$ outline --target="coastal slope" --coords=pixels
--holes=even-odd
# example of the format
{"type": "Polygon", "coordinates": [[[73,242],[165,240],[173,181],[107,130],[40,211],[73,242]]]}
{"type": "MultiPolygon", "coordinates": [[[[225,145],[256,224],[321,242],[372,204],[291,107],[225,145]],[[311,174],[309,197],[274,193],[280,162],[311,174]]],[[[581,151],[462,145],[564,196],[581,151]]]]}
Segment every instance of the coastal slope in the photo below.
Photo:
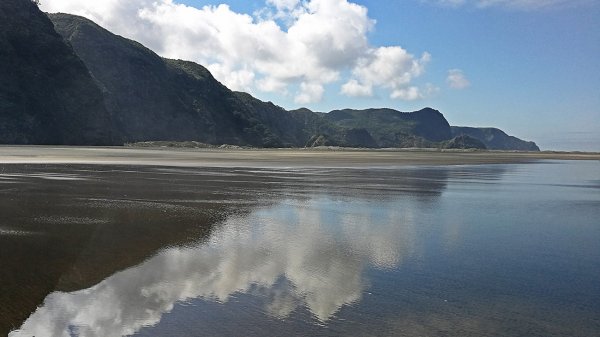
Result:
{"type": "Polygon", "coordinates": [[[45,14],[41,12],[33,2],[28,0],[1,0],[0,5],[0,143],[17,144],[113,144],[110,117],[103,104],[102,94],[90,75],[85,65],[71,48],[54,29],[52,23],[45,14]]]}
{"type": "Polygon", "coordinates": [[[531,151],[540,151],[540,150],[536,143],[531,141],[525,141],[513,136],[508,135],[502,130],[495,128],[483,128],[465,127],[451,126],[452,135],[455,137],[463,135],[469,136],[477,139],[483,142],[487,149],[494,150],[508,150],[531,151]]]}
{"type": "Polygon", "coordinates": [[[349,109],[320,112],[303,108],[289,111],[271,102],[264,102],[247,93],[233,91],[222,84],[203,66],[189,61],[162,58],[138,42],[114,34],[86,18],[68,14],[44,14],[31,0],[4,0],[0,5],[0,144],[115,145],[153,141],[184,142],[188,141],[216,145],[226,144],[266,148],[282,147],[286,148],[327,146],[373,148],[464,148],[538,151],[537,145],[507,135],[499,129],[452,128],[441,112],[430,107],[409,113],[386,108],[358,110],[349,109]]]}

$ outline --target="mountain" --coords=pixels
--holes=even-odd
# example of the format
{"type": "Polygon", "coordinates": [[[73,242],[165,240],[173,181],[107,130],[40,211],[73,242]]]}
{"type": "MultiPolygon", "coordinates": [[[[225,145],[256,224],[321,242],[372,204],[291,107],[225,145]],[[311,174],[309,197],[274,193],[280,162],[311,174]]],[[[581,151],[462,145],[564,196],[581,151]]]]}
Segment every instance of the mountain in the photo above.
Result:
{"type": "Polygon", "coordinates": [[[485,150],[487,148],[483,142],[478,139],[472,137],[467,135],[461,134],[449,140],[442,142],[442,148],[447,149],[480,149],[485,150]]]}
{"type": "Polygon", "coordinates": [[[52,22],[43,14],[31,0],[1,0],[0,5],[0,143],[17,144],[113,144],[110,116],[104,107],[102,94],[94,82],[85,65],[70,47],[54,29],[52,22]]]}
{"type": "Polygon", "coordinates": [[[356,129],[363,128],[373,137],[378,147],[430,147],[434,146],[436,142],[440,142],[452,138],[450,126],[445,118],[439,111],[430,108],[426,108],[415,112],[406,113],[391,109],[378,109],[356,110],[347,109],[343,110],[336,110],[323,115],[327,120],[340,127],[345,128],[352,128],[356,129]]]}
{"type": "Polygon", "coordinates": [[[115,118],[115,123],[122,142],[132,142],[150,140],[194,140],[214,144],[223,143],[260,146],[284,146],[298,143],[298,131],[281,127],[291,118],[286,111],[272,104],[261,102],[243,94],[233,92],[214,79],[207,69],[195,63],[178,60],[163,59],[137,42],[113,34],[85,18],[66,14],[49,14],[56,29],[71,45],[87,66],[103,91],[107,108],[115,118]]]}
{"type": "Polygon", "coordinates": [[[192,141],[217,145],[226,144],[261,147],[299,147],[332,146],[376,148],[385,147],[431,147],[436,148],[470,146],[481,147],[470,138],[480,139],[488,148],[495,148],[500,141],[506,149],[524,149],[517,138],[503,139],[494,131],[492,141],[486,132],[476,134],[468,130],[455,133],[439,110],[428,108],[408,113],[391,109],[337,110],[325,113],[302,109],[288,111],[270,102],[263,102],[246,93],[232,91],[216,80],[206,68],[193,62],[163,58],[139,43],[114,34],[85,18],[67,14],[43,14],[31,0],[3,0],[0,4],[0,144],[51,144],[106,145],[153,141],[192,141]],[[469,131],[469,137],[448,141],[469,131]]]}
{"type": "Polygon", "coordinates": [[[310,143],[314,136],[323,136],[330,140],[328,144],[342,146],[367,146],[376,147],[375,143],[359,130],[340,128],[327,121],[322,114],[308,110],[288,111],[270,102],[263,102],[246,93],[231,91],[216,80],[206,68],[192,62],[162,58],[140,44],[109,32],[91,21],[82,17],[59,13],[49,15],[57,30],[71,45],[87,66],[103,91],[107,108],[115,118],[116,128],[120,133],[122,142],[132,142],[152,140],[165,140],[178,141],[191,140],[215,144],[252,145],[262,147],[297,147],[310,143]]]}
{"type": "Polygon", "coordinates": [[[451,128],[453,137],[462,135],[466,135],[481,140],[489,150],[507,150],[530,151],[540,151],[539,147],[534,142],[522,140],[516,137],[507,135],[506,133],[499,129],[495,128],[484,128],[464,127],[452,126],[451,128]]]}

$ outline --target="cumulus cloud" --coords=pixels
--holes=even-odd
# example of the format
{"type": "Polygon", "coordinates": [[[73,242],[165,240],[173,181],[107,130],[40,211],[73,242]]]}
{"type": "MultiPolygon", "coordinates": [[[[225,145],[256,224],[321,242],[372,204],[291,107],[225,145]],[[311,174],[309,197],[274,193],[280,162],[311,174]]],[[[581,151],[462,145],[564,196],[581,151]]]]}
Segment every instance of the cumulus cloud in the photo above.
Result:
{"type": "Polygon", "coordinates": [[[275,317],[285,318],[300,307],[306,307],[318,320],[326,321],[342,307],[360,300],[366,285],[365,271],[369,266],[384,269],[397,267],[404,258],[412,254],[416,233],[413,219],[400,211],[397,202],[382,203],[375,212],[370,201],[336,203],[326,199],[314,199],[309,201],[289,201],[275,207],[258,210],[246,217],[231,217],[203,244],[188,248],[173,248],[163,251],[140,265],[117,273],[90,288],[70,293],[54,292],[47,297],[44,302],[26,321],[21,328],[10,333],[9,337],[42,336],[69,337],[75,330],[77,336],[88,337],[133,335],[143,327],[155,326],[165,313],[172,311],[176,303],[198,298],[225,303],[236,293],[248,293],[256,289],[269,301],[264,310],[275,317]],[[322,223],[325,213],[330,213],[333,206],[339,216],[322,223]],[[372,216],[377,216],[378,224],[373,226],[372,216]]]}
{"type": "Polygon", "coordinates": [[[433,3],[445,6],[460,7],[458,6],[469,5],[480,8],[497,7],[502,7],[521,10],[533,10],[537,9],[576,6],[585,4],[591,2],[588,0],[422,0],[425,2],[433,3]]]}
{"type": "Polygon", "coordinates": [[[405,100],[416,100],[422,97],[423,95],[419,89],[420,88],[414,87],[410,87],[408,88],[398,89],[393,91],[391,95],[391,98],[397,98],[405,100]]]}
{"type": "Polygon", "coordinates": [[[325,86],[340,82],[340,93],[350,96],[371,96],[376,87],[389,91],[391,96],[403,99],[406,95],[395,93],[410,90],[412,80],[422,74],[429,57],[426,52],[420,59],[398,46],[371,46],[367,34],[374,29],[375,21],[369,17],[367,8],[347,0],[266,0],[264,9],[252,15],[234,12],[228,5],[208,6],[197,8],[178,3],[174,0],[90,1],[68,0],[44,0],[41,9],[50,12],[65,12],[86,16],[115,33],[140,41],[162,56],[190,60],[206,65],[216,78],[234,90],[292,93],[296,102],[304,104],[318,102],[324,95],[325,86]]]}
{"type": "Polygon", "coordinates": [[[342,93],[351,96],[371,96],[375,86],[387,88],[391,90],[390,97],[408,100],[413,100],[421,97],[418,88],[409,86],[413,79],[419,76],[424,72],[425,66],[430,61],[430,54],[424,53],[420,58],[416,58],[401,47],[380,47],[376,49],[371,49],[367,51],[366,55],[359,59],[352,72],[353,76],[342,88],[342,93]]]}
{"type": "Polygon", "coordinates": [[[267,3],[271,4],[271,5],[276,7],[279,10],[292,10],[298,7],[300,0],[267,0],[267,3]]]}
{"type": "Polygon", "coordinates": [[[447,80],[446,81],[449,87],[453,89],[462,89],[466,88],[470,86],[470,82],[464,74],[462,70],[458,69],[450,69],[448,72],[447,80]]]}
{"type": "Polygon", "coordinates": [[[324,88],[321,84],[315,83],[308,83],[302,82],[300,85],[300,92],[295,98],[295,102],[299,104],[307,104],[313,102],[317,102],[321,100],[324,92],[324,88]]]}
{"type": "Polygon", "coordinates": [[[348,96],[353,97],[368,97],[373,95],[373,85],[367,85],[359,83],[356,79],[351,79],[343,85],[341,89],[341,93],[348,96]]]}

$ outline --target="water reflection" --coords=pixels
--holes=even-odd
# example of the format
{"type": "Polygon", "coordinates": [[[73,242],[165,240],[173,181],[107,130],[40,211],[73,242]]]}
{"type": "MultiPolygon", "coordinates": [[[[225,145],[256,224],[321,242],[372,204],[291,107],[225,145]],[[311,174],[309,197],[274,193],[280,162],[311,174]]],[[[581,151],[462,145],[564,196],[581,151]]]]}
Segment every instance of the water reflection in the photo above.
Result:
{"type": "Polygon", "coordinates": [[[370,265],[380,268],[394,268],[414,250],[414,229],[410,217],[391,202],[374,205],[364,201],[338,202],[326,198],[306,202],[286,201],[276,206],[257,210],[246,216],[229,218],[213,232],[208,241],[193,247],[167,249],[140,265],[113,275],[91,288],[70,293],[56,292],[48,296],[44,304],[23,325],[20,331],[14,332],[9,336],[70,336],[74,334],[80,336],[119,336],[132,334],[144,326],[152,326],[159,322],[163,314],[170,311],[177,302],[200,298],[210,301],[226,302],[234,293],[244,293],[261,288],[260,293],[270,300],[263,310],[269,314],[282,319],[303,305],[319,320],[325,322],[342,307],[360,301],[366,283],[364,270],[370,265]]]}
{"type": "Polygon", "coordinates": [[[3,167],[4,174],[14,179],[9,188],[0,191],[0,228],[8,228],[0,233],[1,262],[6,273],[0,276],[3,302],[11,305],[0,308],[2,323],[14,327],[20,315],[40,306],[12,336],[117,336],[131,334],[143,327],[154,325],[177,304],[195,299],[222,303],[241,293],[260,294],[266,302],[261,310],[274,318],[287,318],[301,308],[309,310],[317,321],[327,323],[343,306],[358,305],[369,282],[366,270],[372,267],[381,270],[395,269],[406,259],[420,253],[423,245],[419,241],[416,214],[425,214],[434,209],[448,182],[452,180],[494,182],[504,171],[503,166],[442,168],[410,168],[389,170],[297,169],[266,170],[226,169],[29,166],[3,167]],[[75,177],[79,179],[48,179],[44,177],[75,177]]]}

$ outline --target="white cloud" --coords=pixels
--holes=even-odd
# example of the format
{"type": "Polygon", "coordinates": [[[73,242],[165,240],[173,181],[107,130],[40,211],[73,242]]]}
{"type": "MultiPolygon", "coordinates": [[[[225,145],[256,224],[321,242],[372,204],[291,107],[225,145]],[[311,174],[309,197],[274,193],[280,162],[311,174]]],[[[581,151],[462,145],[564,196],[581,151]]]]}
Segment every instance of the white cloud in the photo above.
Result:
{"type": "Polygon", "coordinates": [[[267,92],[276,92],[284,95],[288,95],[287,87],[287,83],[272,77],[265,77],[255,82],[257,87],[260,91],[267,92]]]}
{"type": "Polygon", "coordinates": [[[324,86],[340,81],[345,84],[340,88],[342,93],[351,96],[365,96],[372,93],[374,87],[381,87],[391,92],[409,87],[412,80],[422,74],[428,54],[419,59],[398,46],[380,47],[372,46],[368,40],[368,33],[374,29],[375,21],[370,18],[366,7],[344,0],[266,0],[265,9],[254,16],[234,12],[228,5],[208,6],[197,8],[177,3],[173,0],[91,1],[67,0],[44,0],[41,9],[50,12],[66,12],[88,17],[113,32],[140,41],[162,56],[190,60],[207,66],[218,80],[234,90],[277,92],[287,92],[290,87],[299,89],[294,101],[305,104],[317,102],[324,96],[324,86]],[[353,74],[353,78],[348,78],[345,74],[353,74]],[[386,69],[392,70],[392,75],[388,74],[386,69]]]}
{"type": "Polygon", "coordinates": [[[414,100],[420,99],[424,96],[423,95],[419,89],[419,88],[413,86],[413,87],[404,88],[402,89],[398,89],[394,90],[391,94],[391,98],[397,99],[401,99],[409,101],[414,100]]]}
{"type": "Polygon", "coordinates": [[[300,0],[267,0],[267,3],[275,7],[279,10],[292,10],[296,8],[297,8],[300,3],[300,0]]]}
{"type": "Polygon", "coordinates": [[[373,95],[373,85],[365,85],[360,83],[355,79],[351,79],[341,87],[341,92],[343,94],[352,97],[369,97],[373,95]]]}
{"type": "Polygon", "coordinates": [[[321,84],[315,83],[308,83],[302,82],[300,86],[301,91],[295,98],[295,102],[299,104],[306,104],[314,102],[317,102],[321,100],[324,93],[324,88],[321,84]]]}
{"type": "Polygon", "coordinates": [[[394,47],[382,47],[368,50],[365,56],[359,59],[352,72],[354,77],[342,86],[342,93],[349,96],[372,95],[374,86],[390,89],[391,91],[390,97],[395,99],[412,100],[424,97],[416,94],[419,90],[415,87],[409,86],[413,79],[420,76],[424,71],[426,65],[430,59],[430,54],[424,53],[419,60],[402,48],[396,46],[394,47]]]}
{"type": "Polygon", "coordinates": [[[462,89],[466,88],[470,86],[470,81],[467,79],[462,70],[458,69],[450,69],[448,72],[447,80],[446,81],[449,87],[453,89],[462,89]]]}
{"type": "Polygon", "coordinates": [[[394,268],[414,252],[415,236],[414,222],[395,202],[383,203],[377,210],[378,226],[370,226],[374,213],[370,201],[341,203],[323,199],[314,199],[309,201],[287,201],[275,207],[258,210],[246,217],[231,217],[215,230],[205,242],[195,247],[166,249],[138,266],[114,274],[91,288],[69,293],[57,292],[50,294],[20,328],[10,333],[10,337],[41,336],[70,337],[75,328],[76,336],[89,337],[133,335],[142,328],[157,325],[165,313],[172,311],[177,303],[199,298],[224,303],[237,293],[248,293],[257,288],[272,302],[266,303],[266,312],[276,317],[285,318],[300,307],[306,307],[319,321],[326,322],[343,306],[359,301],[367,284],[365,270],[370,267],[385,269],[394,268]],[[333,206],[341,216],[322,223],[323,214],[331,212],[333,206]]]}
{"type": "Polygon", "coordinates": [[[251,92],[255,77],[255,73],[253,71],[245,69],[234,70],[230,68],[223,64],[218,63],[214,63],[207,66],[207,68],[216,78],[220,78],[224,83],[229,83],[231,87],[237,90],[241,90],[251,92]]]}

